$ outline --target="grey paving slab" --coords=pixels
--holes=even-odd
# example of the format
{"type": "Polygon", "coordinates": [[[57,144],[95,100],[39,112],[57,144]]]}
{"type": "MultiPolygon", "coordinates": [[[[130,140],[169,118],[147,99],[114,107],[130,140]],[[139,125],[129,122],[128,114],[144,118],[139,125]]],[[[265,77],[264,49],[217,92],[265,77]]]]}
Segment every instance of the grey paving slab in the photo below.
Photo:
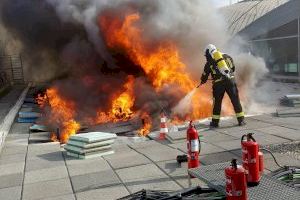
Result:
{"type": "Polygon", "coordinates": [[[271,122],[272,120],[273,118],[274,120],[274,116],[271,115],[273,114],[264,114],[260,115],[255,115],[248,118],[253,119],[255,119],[261,121],[266,121],[271,122]]]}
{"type": "Polygon", "coordinates": [[[84,162],[76,162],[72,164],[73,163],[67,162],[67,164],[68,170],[70,174],[70,176],[75,176],[93,173],[98,172],[106,171],[111,169],[107,162],[103,159],[101,158],[97,158],[99,159],[93,159],[81,160],[84,162]]]}
{"type": "Polygon", "coordinates": [[[9,147],[22,146],[28,146],[28,139],[29,135],[26,135],[26,137],[22,137],[24,135],[18,135],[21,136],[21,137],[17,137],[13,139],[7,138],[6,139],[5,143],[5,147],[9,147]]]}
{"type": "Polygon", "coordinates": [[[22,187],[20,186],[16,186],[18,187],[12,187],[4,188],[0,189],[0,199],[3,200],[20,200],[21,198],[21,193],[22,187]]]}
{"type": "Polygon", "coordinates": [[[256,131],[252,131],[250,132],[254,133],[254,137],[256,140],[261,146],[275,144],[279,144],[289,142],[289,140],[273,135],[260,132],[255,130],[256,131]]]}
{"type": "Polygon", "coordinates": [[[0,176],[12,174],[21,173],[24,171],[25,162],[16,162],[18,163],[13,163],[0,165],[0,176]]]}
{"type": "Polygon", "coordinates": [[[61,166],[65,166],[65,162],[62,160],[61,159],[57,160],[48,160],[44,159],[40,158],[42,159],[27,160],[26,163],[26,172],[34,170],[38,170],[43,169],[57,167],[61,166]]]}
{"type": "Polygon", "coordinates": [[[112,148],[115,152],[115,153],[127,151],[131,151],[132,149],[126,144],[120,143],[116,143],[116,141],[113,145],[112,143],[112,148]]]}
{"type": "Polygon", "coordinates": [[[4,175],[0,176],[0,188],[5,188],[10,187],[21,186],[23,182],[23,173],[16,173],[14,174],[4,175]]]}
{"type": "Polygon", "coordinates": [[[243,136],[242,135],[249,133],[251,129],[242,129],[244,130],[239,129],[236,129],[232,130],[224,130],[221,132],[219,132],[225,135],[234,137],[235,139],[239,139],[243,136]]]}
{"type": "Polygon", "coordinates": [[[230,135],[234,137],[239,137],[244,134],[247,133],[248,129],[255,129],[268,127],[273,126],[273,124],[262,122],[255,120],[251,120],[249,119],[245,122],[248,123],[244,126],[237,126],[226,128],[220,128],[215,130],[221,133],[224,133],[228,135],[230,135]]]}
{"type": "Polygon", "coordinates": [[[261,131],[261,132],[270,134],[282,137],[283,138],[291,140],[299,140],[300,138],[300,131],[298,130],[291,129],[278,126],[274,126],[270,127],[258,129],[257,130],[261,131]]]}
{"type": "Polygon", "coordinates": [[[204,163],[202,164],[207,165],[219,163],[231,161],[234,158],[238,160],[240,163],[241,159],[239,156],[238,156],[232,153],[228,152],[223,152],[219,153],[204,155],[200,155],[200,163],[204,163]]]}
{"type": "Polygon", "coordinates": [[[54,196],[55,197],[44,198],[41,200],[75,200],[75,198],[74,194],[67,194],[69,195],[54,196]]]}
{"type": "Polygon", "coordinates": [[[172,160],[170,161],[166,161],[158,162],[157,164],[160,168],[161,169],[170,176],[172,177],[176,177],[184,175],[188,174],[187,173],[187,163],[183,163],[179,164],[176,160],[172,160]]]}
{"type": "Polygon", "coordinates": [[[236,140],[227,141],[217,142],[213,143],[213,144],[226,150],[240,149],[241,148],[241,144],[240,139],[236,139],[236,140]]]}
{"type": "Polygon", "coordinates": [[[26,162],[25,161],[26,154],[21,153],[21,154],[5,155],[0,155],[0,165],[7,164],[22,162],[26,162]]]}
{"type": "Polygon", "coordinates": [[[237,149],[235,150],[227,151],[234,154],[239,157],[243,156],[242,155],[242,150],[241,149],[237,149]]]}
{"type": "Polygon", "coordinates": [[[263,122],[268,123],[279,126],[283,126],[289,128],[297,129],[300,130],[300,127],[298,126],[299,122],[297,118],[300,118],[298,117],[290,117],[286,118],[278,117],[268,114],[270,115],[266,114],[268,115],[262,115],[254,116],[250,117],[259,120],[263,122]]]}
{"type": "Polygon", "coordinates": [[[24,143],[24,140],[28,143],[29,134],[27,133],[23,133],[25,134],[8,134],[5,140],[5,144],[12,143],[18,142],[16,141],[18,140],[22,140],[24,143]]]}
{"type": "Polygon", "coordinates": [[[201,148],[200,155],[203,155],[216,153],[225,151],[225,149],[216,145],[208,143],[209,142],[201,142],[201,148]]]}
{"type": "Polygon", "coordinates": [[[250,118],[246,117],[248,118],[245,118],[246,124],[245,126],[238,126],[238,128],[243,129],[248,129],[259,128],[263,128],[271,126],[273,126],[273,124],[272,123],[264,122],[254,119],[250,118]]]}
{"type": "Polygon", "coordinates": [[[183,153],[176,149],[174,149],[165,145],[159,144],[161,145],[155,145],[155,147],[141,148],[137,149],[137,151],[145,155],[152,160],[156,162],[160,161],[171,160],[177,157],[177,155],[179,155],[183,153]]]}
{"type": "Polygon", "coordinates": [[[199,135],[204,136],[202,137],[212,136],[219,133],[218,131],[217,133],[217,129],[211,129],[207,128],[205,129],[197,129],[199,135]]]}
{"type": "Polygon", "coordinates": [[[11,128],[9,134],[28,134],[29,132],[29,128],[31,124],[27,123],[14,123],[11,128]]]}
{"type": "MultiPolygon", "coordinates": [[[[179,177],[175,177],[175,180],[184,188],[188,188],[190,187],[188,181],[188,176],[187,174],[179,177]]],[[[207,188],[208,187],[204,182],[199,179],[195,178],[193,178],[191,179],[192,187],[199,186],[203,188],[207,188]]]]}
{"type": "Polygon", "coordinates": [[[4,147],[2,150],[1,155],[8,155],[19,154],[23,154],[21,153],[25,154],[27,151],[27,146],[15,146],[13,147],[4,147]]]}
{"type": "Polygon", "coordinates": [[[292,124],[299,125],[300,123],[300,117],[287,117],[283,118],[277,117],[279,118],[275,118],[279,120],[278,121],[282,122],[283,124],[287,123],[285,124],[292,124]]]}
{"type": "Polygon", "coordinates": [[[44,150],[41,149],[41,152],[37,152],[29,153],[27,155],[27,160],[41,160],[56,161],[63,160],[62,152],[59,150],[60,151],[52,150],[54,151],[46,150],[48,151],[44,150]]]}
{"type": "Polygon", "coordinates": [[[36,152],[40,153],[41,152],[49,152],[60,151],[61,147],[60,148],[60,143],[56,142],[51,142],[49,143],[32,144],[31,143],[28,147],[28,153],[31,153],[29,154],[36,152]]]}
{"type": "Polygon", "coordinates": [[[218,133],[214,133],[214,134],[203,136],[205,137],[201,138],[203,141],[212,143],[217,142],[225,141],[229,141],[237,139],[237,137],[231,136],[226,134],[218,133]]]}
{"type": "Polygon", "coordinates": [[[152,162],[144,156],[140,154],[135,151],[131,150],[132,151],[117,152],[117,153],[105,156],[104,157],[112,166],[115,169],[117,169],[129,167],[146,164],[148,164],[152,162]]]}
{"type": "Polygon", "coordinates": [[[35,183],[31,184],[25,184],[23,190],[23,198],[24,200],[28,200],[41,199],[46,198],[59,196],[67,194],[73,194],[69,178],[67,179],[58,179],[60,180],[55,180],[40,182],[35,183]]]}
{"type": "Polygon", "coordinates": [[[167,178],[167,174],[166,176],[158,167],[153,164],[145,164],[147,165],[142,165],[133,167],[116,170],[116,172],[119,176],[123,182],[130,182],[136,180],[143,180],[159,177],[163,177],[167,178]]]}
{"type": "Polygon", "coordinates": [[[186,139],[186,130],[181,130],[183,131],[176,131],[168,132],[166,135],[166,136],[170,142],[171,141],[182,140],[186,139]]]}
{"type": "Polygon", "coordinates": [[[38,133],[31,133],[29,139],[29,143],[39,143],[43,142],[41,143],[51,142],[50,137],[50,132],[42,132],[38,133]]]}
{"type": "Polygon", "coordinates": [[[116,175],[112,170],[104,170],[104,171],[93,173],[85,174],[71,177],[72,184],[74,189],[76,193],[78,192],[82,192],[93,189],[97,189],[103,187],[109,187],[120,184],[120,181],[116,175]]]}
{"type": "MultiPolygon", "coordinates": [[[[286,155],[281,155],[275,154],[275,157],[278,163],[282,166],[300,166],[300,161],[286,155]]],[[[272,158],[268,158],[267,154],[266,156],[265,154],[266,159],[265,157],[264,162],[265,168],[271,171],[273,171],[279,168],[274,161],[274,159],[272,158]]]]}
{"type": "Polygon", "coordinates": [[[181,154],[188,152],[187,151],[187,146],[186,141],[182,141],[177,143],[171,144],[169,144],[167,145],[171,147],[179,150],[183,152],[181,154]]]}
{"type": "MultiPolygon", "coordinates": [[[[226,150],[222,148],[206,142],[201,142],[201,149],[200,154],[202,155],[215,153],[220,152],[222,152],[226,150]]],[[[187,153],[187,149],[186,142],[180,142],[182,143],[171,144],[169,145],[175,148],[177,148],[185,153],[187,153]]]]}
{"type": "Polygon", "coordinates": [[[117,185],[115,186],[91,190],[85,192],[81,192],[76,194],[77,200],[99,200],[100,198],[102,199],[109,200],[113,200],[129,195],[129,193],[123,185],[117,185]]]}
{"type": "Polygon", "coordinates": [[[26,172],[25,175],[24,184],[29,184],[39,182],[47,181],[51,180],[62,179],[68,177],[68,173],[66,167],[64,166],[58,166],[60,167],[45,168],[47,169],[34,170],[26,172]]]}
{"type": "Polygon", "coordinates": [[[149,140],[151,141],[146,141],[138,143],[129,144],[130,147],[134,149],[148,148],[149,146],[149,148],[158,146],[162,145],[160,143],[154,140],[149,140]]]}
{"type": "Polygon", "coordinates": [[[280,126],[287,128],[298,130],[300,130],[300,128],[299,124],[294,124],[282,123],[280,126]]]}
{"type": "Polygon", "coordinates": [[[143,180],[134,182],[126,183],[127,186],[131,193],[133,193],[139,191],[143,189],[152,190],[159,190],[176,191],[182,189],[177,183],[168,178],[152,178],[154,179],[143,180]]]}

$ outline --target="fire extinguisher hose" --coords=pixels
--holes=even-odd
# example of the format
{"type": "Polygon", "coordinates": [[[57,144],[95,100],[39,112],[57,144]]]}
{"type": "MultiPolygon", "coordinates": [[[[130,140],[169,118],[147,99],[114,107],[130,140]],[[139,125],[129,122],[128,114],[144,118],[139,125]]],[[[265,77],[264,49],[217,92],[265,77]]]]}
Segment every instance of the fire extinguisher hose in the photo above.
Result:
{"type": "Polygon", "coordinates": [[[278,180],[282,181],[291,186],[295,188],[296,188],[300,189],[300,169],[299,167],[289,166],[285,166],[285,167],[272,172],[271,175],[274,178],[278,180]]]}
{"type": "MultiPolygon", "coordinates": [[[[198,135],[199,147],[199,152],[201,152],[201,148],[200,135],[198,135]]],[[[200,156],[200,153],[199,154],[200,156]]]]}
{"type": "Polygon", "coordinates": [[[271,156],[273,157],[274,161],[278,167],[283,168],[285,168],[283,166],[278,163],[273,153],[269,150],[265,148],[261,148],[259,149],[267,152],[270,153],[271,156]]]}

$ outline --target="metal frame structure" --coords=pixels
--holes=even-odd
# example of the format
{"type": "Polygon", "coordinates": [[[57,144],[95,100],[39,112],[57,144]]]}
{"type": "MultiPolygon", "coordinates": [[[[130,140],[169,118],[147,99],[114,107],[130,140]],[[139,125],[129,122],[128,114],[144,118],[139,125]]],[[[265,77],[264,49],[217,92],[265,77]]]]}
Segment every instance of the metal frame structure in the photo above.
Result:
{"type": "MultiPolygon", "coordinates": [[[[252,187],[248,187],[248,196],[249,200],[260,200],[265,199],[280,200],[278,199],[293,200],[297,199],[300,195],[300,191],[281,181],[279,181],[269,176],[263,175],[258,186],[252,187]]],[[[220,163],[211,165],[203,166],[199,168],[189,169],[187,173],[203,181],[208,184],[208,186],[226,195],[225,186],[225,176],[224,169],[231,165],[227,162],[225,163],[220,163]]],[[[189,183],[191,182],[189,177],[189,183]]]]}
{"type": "Polygon", "coordinates": [[[300,17],[298,17],[298,75],[300,78],[300,17]]]}
{"type": "Polygon", "coordinates": [[[5,74],[5,79],[8,83],[15,84],[24,84],[24,81],[23,64],[21,55],[0,55],[0,74],[5,74]]]}

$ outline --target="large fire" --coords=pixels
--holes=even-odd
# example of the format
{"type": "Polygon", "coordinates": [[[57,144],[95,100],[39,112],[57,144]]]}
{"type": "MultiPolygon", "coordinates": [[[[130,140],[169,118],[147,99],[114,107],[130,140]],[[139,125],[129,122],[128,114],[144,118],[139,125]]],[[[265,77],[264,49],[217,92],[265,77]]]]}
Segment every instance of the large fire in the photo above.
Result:
{"type": "MultiPolygon", "coordinates": [[[[194,90],[199,81],[193,80],[187,69],[187,67],[180,56],[180,53],[175,43],[169,40],[158,42],[149,48],[143,37],[143,31],[138,25],[140,18],[139,14],[135,13],[121,18],[117,16],[102,14],[99,18],[99,26],[103,34],[104,41],[109,49],[117,49],[122,51],[133,63],[142,68],[147,78],[157,94],[169,87],[176,88],[176,92],[184,97],[194,90]]],[[[89,121],[97,124],[111,122],[126,121],[131,119],[136,116],[140,118],[142,122],[142,126],[138,133],[139,135],[144,136],[148,134],[152,126],[151,113],[148,113],[143,110],[135,110],[136,93],[134,93],[135,77],[129,75],[125,84],[121,86],[115,91],[110,100],[110,107],[105,110],[101,109],[96,110],[96,117],[89,121]]],[[[74,102],[63,97],[56,88],[49,88],[46,93],[48,103],[51,109],[50,121],[61,126],[61,142],[66,142],[70,134],[75,134],[80,128],[80,124],[75,120],[76,112],[76,107],[74,102]]],[[[178,113],[173,114],[173,121],[178,122],[189,119],[190,120],[208,117],[211,115],[212,104],[210,91],[211,85],[208,84],[195,92],[191,97],[191,106],[186,114],[178,113]]],[[[45,105],[45,100],[42,96],[38,97],[40,104],[45,105]]]]}

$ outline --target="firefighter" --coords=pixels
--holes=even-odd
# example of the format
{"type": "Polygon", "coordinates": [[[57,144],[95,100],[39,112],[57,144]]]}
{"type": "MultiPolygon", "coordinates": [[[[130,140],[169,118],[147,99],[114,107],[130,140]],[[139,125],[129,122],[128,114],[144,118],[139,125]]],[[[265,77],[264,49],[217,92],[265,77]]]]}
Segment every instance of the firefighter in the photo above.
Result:
{"type": "Polygon", "coordinates": [[[201,77],[201,85],[206,83],[208,79],[209,75],[211,75],[213,82],[213,110],[212,121],[210,122],[210,126],[215,128],[219,126],[220,117],[221,111],[222,100],[226,91],[233,105],[235,111],[239,126],[242,126],[246,124],[244,120],[244,112],[243,112],[239,97],[238,90],[234,77],[235,66],[232,59],[229,55],[221,53],[214,45],[210,44],[205,48],[205,56],[207,60],[206,65],[205,63],[204,71],[201,77]]]}

